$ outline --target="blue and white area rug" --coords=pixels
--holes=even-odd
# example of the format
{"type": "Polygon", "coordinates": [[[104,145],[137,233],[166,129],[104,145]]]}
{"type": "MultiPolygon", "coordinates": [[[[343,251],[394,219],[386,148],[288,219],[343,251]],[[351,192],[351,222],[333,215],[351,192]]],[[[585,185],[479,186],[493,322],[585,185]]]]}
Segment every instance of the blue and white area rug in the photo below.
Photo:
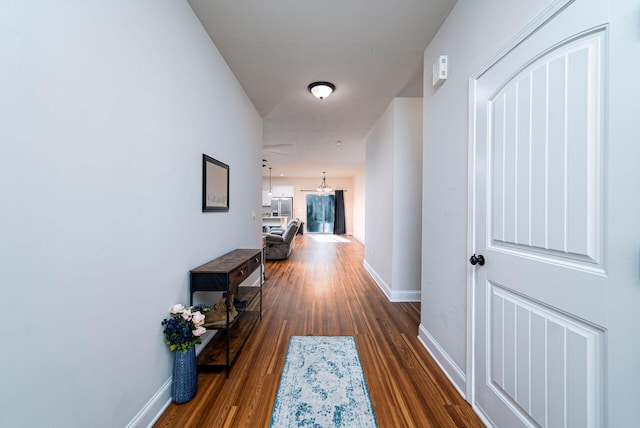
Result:
{"type": "Polygon", "coordinates": [[[376,421],[353,336],[291,336],[271,419],[271,428],[305,427],[320,428],[337,427],[362,428],[377,427],[376,421]]]}

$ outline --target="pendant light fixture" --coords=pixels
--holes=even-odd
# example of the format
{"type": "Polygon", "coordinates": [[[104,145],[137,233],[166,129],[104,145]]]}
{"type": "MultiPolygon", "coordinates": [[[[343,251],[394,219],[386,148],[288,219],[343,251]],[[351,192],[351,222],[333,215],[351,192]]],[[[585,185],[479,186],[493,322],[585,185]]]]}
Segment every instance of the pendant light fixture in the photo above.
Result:
{"type": "Polygon", "coordinates": [[[329,82],[320,81],[309,84],[308,89],[316,98],[322,100],[332,94],[335,90],[335,85],[329,82]]]}
{"type": "Polygon", "coordinates": [[[323,171],[323,178],[321,184],[318,186],[317,191],[320,192],[331,192],[333,189],[329,186],[326,183],[326,173],[327,172],[323,171]]]}
{"type": "Polygon", "coordinates": [[[269,167],[269,190],[268,195],[271,196],[272,194],[272,167],[269,167]]]}

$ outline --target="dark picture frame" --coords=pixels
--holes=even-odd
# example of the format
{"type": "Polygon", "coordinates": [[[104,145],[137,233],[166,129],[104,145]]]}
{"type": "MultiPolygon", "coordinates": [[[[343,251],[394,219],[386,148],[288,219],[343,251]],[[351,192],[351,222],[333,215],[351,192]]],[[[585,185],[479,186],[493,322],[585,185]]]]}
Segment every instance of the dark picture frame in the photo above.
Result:
{"type": "Polygon", "coordinates": [[[229,166],[203,153],[202,192],[202,212],[229,212],[229,166]]]}

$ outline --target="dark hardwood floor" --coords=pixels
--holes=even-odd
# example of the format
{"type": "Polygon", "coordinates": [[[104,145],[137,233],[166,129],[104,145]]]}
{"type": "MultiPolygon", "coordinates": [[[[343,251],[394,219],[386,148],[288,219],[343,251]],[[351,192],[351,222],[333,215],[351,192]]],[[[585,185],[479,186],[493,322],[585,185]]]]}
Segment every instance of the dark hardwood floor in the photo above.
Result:
{"type": "Polygon", "coordinates": [[[287,261],[266,262],[267,279],[263,287],[263,319],[258,323],[232,367],[229,379],[225,378],[224,371],[198,374],[198,391],[194,400],[182,405],[171,404],[157,422],[154,427],[268,427],[290,335],[351,335],[355,337],[378,425],[382,428],[417,427],[479,427],[483,426],[468,404],[460,396],[417,338],[421,306],[417,303],[390,303],[363,267],[364,248],[359,242],[348,237],[348,243],[320,242],[313,237],[333,239],[333,235],[304,235],[296,238],[294,251],[287,261]]]}

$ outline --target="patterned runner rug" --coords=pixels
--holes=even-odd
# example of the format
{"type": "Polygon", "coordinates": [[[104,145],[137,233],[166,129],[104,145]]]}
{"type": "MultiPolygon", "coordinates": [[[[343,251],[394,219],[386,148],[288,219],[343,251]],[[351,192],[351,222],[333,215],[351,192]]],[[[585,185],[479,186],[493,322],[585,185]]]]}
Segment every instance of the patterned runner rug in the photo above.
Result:
{"type": "Polygon", "coordinates": [[[336,427],[363,428],[377,427],[377,425],[353,336],[291,336],[271,419],[270,426],[274,428],[305,427],[321,428],[336,427]]]}

